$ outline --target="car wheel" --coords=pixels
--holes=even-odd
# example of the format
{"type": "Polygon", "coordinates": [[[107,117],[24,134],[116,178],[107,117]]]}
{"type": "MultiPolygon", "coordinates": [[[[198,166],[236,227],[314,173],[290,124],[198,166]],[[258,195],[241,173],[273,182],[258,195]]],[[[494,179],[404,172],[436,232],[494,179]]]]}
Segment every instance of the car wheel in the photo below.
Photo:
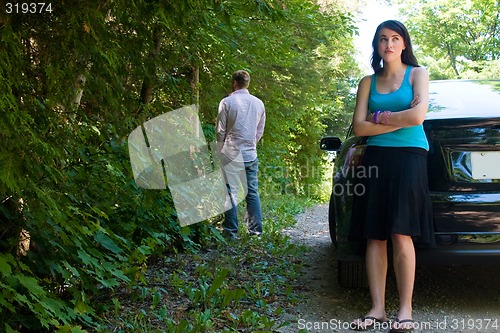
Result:
{"type": "Polygon", "coordinates": [[[336,223],[335,206],[333,193],[332,192],[329,203],[328,217],[329,227],[330,237],[332,242],[334,246],[337,246],[337,238],[336,223]]]}
{"type": "Polygon", "coordinates": [[[365,264],[362,262],[338,261],[338,277],[339,283],[342,287],[351,288],[367,288],[368,284],[365,264]]]}

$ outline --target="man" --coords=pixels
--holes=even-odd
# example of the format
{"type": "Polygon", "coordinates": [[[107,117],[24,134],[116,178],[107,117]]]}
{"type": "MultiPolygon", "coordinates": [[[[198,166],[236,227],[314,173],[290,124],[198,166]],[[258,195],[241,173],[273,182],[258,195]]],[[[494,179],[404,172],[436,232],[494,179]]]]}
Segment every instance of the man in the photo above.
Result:
{"type": "MultiPolygon", "coordinates": [[[[258,162],[256,146],[263,135],[266,117],[264,104],[261,100],[249,93],[248,88],[250,81],[250,74],[243,70],[237,70],[232,77],[232,93],[220,101],[216,125],[218,148],[224,161],[244,163],[246,178],[246,185],[248,192],[245,199],[247,204],[246,211],[246,220],[248,233],[252,235],[260,235],[262,231],[262,221],[260,199],[258,191],[258,162]]],[[[236,240],[238,231],[237,202],[238,187],[232,179],[239,177],[226,170],[226,180],[228,184],[228,190],[232,208],[225,213],[225,219],[223,225],[225,235],[236,240]]]]}

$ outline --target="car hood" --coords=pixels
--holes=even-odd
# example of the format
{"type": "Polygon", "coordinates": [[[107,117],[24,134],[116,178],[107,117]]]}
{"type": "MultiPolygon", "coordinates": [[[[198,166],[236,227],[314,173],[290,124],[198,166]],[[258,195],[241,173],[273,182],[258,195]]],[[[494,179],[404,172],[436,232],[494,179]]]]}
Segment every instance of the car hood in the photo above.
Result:
{"type": "Polygon", "coordinates": [[[500,80],[445,80],[441,81],[430,81],[429,107],[426,120],[462,118],[495,118],[500,117],[500,80]]]}

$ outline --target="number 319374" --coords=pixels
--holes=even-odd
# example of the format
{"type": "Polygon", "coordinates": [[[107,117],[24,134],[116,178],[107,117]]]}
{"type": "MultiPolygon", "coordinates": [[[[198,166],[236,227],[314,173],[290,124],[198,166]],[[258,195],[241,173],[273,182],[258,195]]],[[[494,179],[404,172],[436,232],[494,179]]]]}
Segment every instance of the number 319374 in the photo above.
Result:
{"type": "Polygon", "coordinates": [[[33,2],[15,3],[7,2],[5,5],[5,12],[8,14],[25,14],[48,13],[52,13],[52,3],[37,2],[33,2]]]}

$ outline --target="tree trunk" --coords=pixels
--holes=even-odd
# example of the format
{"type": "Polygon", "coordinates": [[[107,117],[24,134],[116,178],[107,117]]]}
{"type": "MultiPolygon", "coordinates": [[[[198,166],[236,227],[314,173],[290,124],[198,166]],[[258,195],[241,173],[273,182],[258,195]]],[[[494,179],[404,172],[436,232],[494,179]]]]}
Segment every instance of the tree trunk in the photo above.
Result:
{"type": "Polygon", "coordinates": [[[199,105],[200,94],[199,83],[199,66],[195,64],[192,68],[191,89],[192,95],[191,99],[191,103],[194,104],[199,105]]]}
{"type": "Polygon", "coordinates": [[[83,88],[85,84],[86,80],[86,78],[83,74],[79,74],[77,77],[75,84],[76,92],[75,96],[73,100],[73,105],[74,103],[75,108],[78,108],[81,102],[84,90],[83,88]]]}
{"type": "Polygon", "coordinates": [[[456,61],[456,57],[453,51],[453,47],[450,45],[448,45],[447,48],[447,53],[449,57],[450,61],[450,65],[454,71],[457,79],[460,79],[460,74],[457,67],[456,61]]]}
{"type": "Polygon", "coordinates": [[[152,101],[154,86],[153,82],[156,75],[156,68],[155,61],[160,53],[161,47],[162,37],[159,28],[154,28],[153,33],[153,41],[154,45],[153,50],[150,54],[150,58],[153,64],[152,66],[153,70],[151,75],[146,77],[143,81],[141,92],[141,100],[144,104],[148,104],[152,101]]]}
{"type": "Polygon", "coordinates": [[[141,95],[140,95],[142,103],[147,104],[148,104],[152,101],[153,87],[153,86],[149,77],[146,77],[143,81],[141,91],[141,95]]]}

